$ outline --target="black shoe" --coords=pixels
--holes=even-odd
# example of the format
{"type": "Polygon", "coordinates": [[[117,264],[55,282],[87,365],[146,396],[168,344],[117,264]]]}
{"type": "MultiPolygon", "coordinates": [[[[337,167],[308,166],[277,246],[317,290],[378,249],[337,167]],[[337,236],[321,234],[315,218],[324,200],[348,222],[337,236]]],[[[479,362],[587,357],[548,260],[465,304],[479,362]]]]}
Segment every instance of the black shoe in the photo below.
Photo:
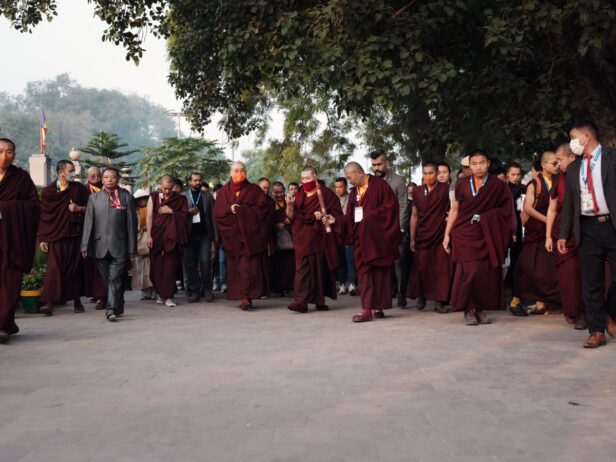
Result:
{"type": "Polygon", "coordinates": [[[1,331],[0,332],[0,344],[5,344],[9,342],[9,335],[7,332],[1,331]]]}
{"type": "Polygon", "coordinates": [[[435,304],[434,311],[441,314],[446,314],[450,312],[450,309],[446,307],[444,303],[440,302],[436,302],[435,304]]]}
{"type": "Polygon", "coordinates": [[[403,308],[407,306],[407,304],[406,297],[401,294],[398,294],[398,298],[397,305],[398,307],[403,308]]]}
{"type": "Polygon", "coordinates": [[[587,329],[587,325],[586,320],[584,315],[580,315],[576,320],[574,327],[575,330],[585,330],[587,329]]]}
{"type": "Polygon", "coordinates": [[[510,311],[512,315],[517,316],[523,317],[528,316],[528,314],[526,310],[522,305],[523,304],[519,304],[517,305],[509,308],[509,312],[510,311]]]}
{"type": "Polygon", "coordinates": [[[426,300],[423,298],[418,298],[416,304],[417,309],[421,311],[423,311],[426,305],[426,300]]]}
{"type": "Polygon", "coordinates": [[[319,311],[329,311],[329,309],[330,309],[328,305],[316,305],[316,310],[319,311]]]}

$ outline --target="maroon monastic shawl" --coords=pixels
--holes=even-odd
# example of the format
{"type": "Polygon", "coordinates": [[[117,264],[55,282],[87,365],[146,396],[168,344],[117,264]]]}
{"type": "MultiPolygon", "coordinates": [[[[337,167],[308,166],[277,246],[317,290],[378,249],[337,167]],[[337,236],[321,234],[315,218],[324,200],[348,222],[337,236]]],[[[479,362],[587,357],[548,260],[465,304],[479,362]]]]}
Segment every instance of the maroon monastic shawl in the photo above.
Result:
{"type": "MultiPolygon", "coordinates": [[[[330,269],[335,269],[340,265],[337,238],[335,232],[327,233],[321,221],[315,219],[314,212],[321,210],[317,192],[309,197],[301,187],[295,195],[295,216],[292,225],[296,260],[318,252],[325,251],[328,265],[330,269]]],[[[319,180],[323,199],[327,213],[337,218],[342,217],[342,211],[339,199],[334,192],[329,189],[323,181],[319,180]]]]}
{"type": "Polygon", "coordinates": [[[246,182],[241,189],[238,198],[232,188],[232,182],[230,181],[218,191],[214,209],[214,218],[226,252],[233,256],[245,255],[250,256],[267,251],[271,226],[271,217],[272,209],[266,196],[258,185],[246,182]],[[232,204],[239,204],[236,215],[231,212],[232,204]]]}
{"type": "Polygon", "coordinates": [[[509,189],[506,184],[495,177],[490,176],[473,198],[470,183],[473,179],[472,175],[457,182],[455,192],[456,199],[459,203],[459,213],[451,231],[452,260],[456,263],[486,259],[490,260],[491,266],[496,267],[503,264],[512,235],[511,217],[513,202],[509,189]],[[480,222],[471,224],[471,219],[476,214],[480,215],[480,222]]]}
{"type": "MultiPolygon", "coordinates": [[[[549,207],[550,195],[544,177],[540,174],[528,184],[534,185],[535,197],[535,210],[542,215],[546,215],[549,207]],[[538,187],[537,188],[538,183],[541,183],[539,195],[537,195],[538,187]]],[[[525,226],[524,243],[537,242],[541,242],[545,241],[546,233],[546,223],[537,220],[533,217],[530,216],[525,226]]]]}
{"type": "Polygon", "coordinates": [[[172,251],[177,247],[185,246],[188,242],[189,234],[189,223],[188,206],[185,196],[172,191],[168,199],[161,201],[161,192],[153,192],[150,196],[153,203],[152,234],[153,245],[150,251],[151,254],[167,253],[172,251]],[[158,209],[165,205],[173,209],[173,214],[168,214],[158,213],[158,209]]]}
{"type": "Polygon", "coordinates": [[[18,167],[12,166],[7,169],[4,177],[0,183],[0,213],[2,217],[0,221],[0,252],[2,256],[0,260],[2,264],[12,268],[17,268],[25,273],[29,272],[32,266],[35,250],[40,211],[39,201],[35,187],[28,173],[18,167]]]}
{"type": "Polygon", "coordinates": [[[81,238],[81,233],[85,216],[85,213],[77,212],[70,212],[69,207],[70,202],[80,206],[86,206],[88,199],[88,191],[85,186],[78,182],[72,181],[64,191],[59,191],[56,180],[42,190],[41,201],[41,214],[39,228],[39,240],[42,242],[52,242],[57,241],[71,237],[77,237],[81,238]]]}
{"type": "Polygon", "coordinates": [[[417,225],[415,237],[415,244],[418,249],[425,248],[442,243],[445,231],[447,214],[450,206],[449,193],[449,183],[437,183],[432,191],[426,194],[428,188],[423,185],[414,187],[412,192],[413,202],[413,206],[417,212],[417,225]]]}

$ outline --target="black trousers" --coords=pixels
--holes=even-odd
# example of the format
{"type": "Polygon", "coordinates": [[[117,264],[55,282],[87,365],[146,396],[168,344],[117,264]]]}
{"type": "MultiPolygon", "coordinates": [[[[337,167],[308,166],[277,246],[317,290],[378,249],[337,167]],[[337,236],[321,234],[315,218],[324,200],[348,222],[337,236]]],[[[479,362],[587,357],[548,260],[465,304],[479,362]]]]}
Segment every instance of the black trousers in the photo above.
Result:
{"type": "Polygon", "coordinates": [[[606,323],[606,312],[616,320],[616,232],[611,221],[600,223],[594,218],[581,216],[581,241],[578,246],[582,276],[582,287],[583,297],[586,308],[587,320],[590,333],[599,332],[604,334],[606,323]],[[606,258],[612,268],[607,298],[605,300],[605,266],[606,258]]]}
{"type": "Polygon", "coordinates": [[[107,286],[107,296],[106,315],[114,314],[117,315],[124,313],[124,273],[126,261],[126,257],[115,259],[108,252],[104,259],[97,258],[96,263],[102,279],[107,286]]]}

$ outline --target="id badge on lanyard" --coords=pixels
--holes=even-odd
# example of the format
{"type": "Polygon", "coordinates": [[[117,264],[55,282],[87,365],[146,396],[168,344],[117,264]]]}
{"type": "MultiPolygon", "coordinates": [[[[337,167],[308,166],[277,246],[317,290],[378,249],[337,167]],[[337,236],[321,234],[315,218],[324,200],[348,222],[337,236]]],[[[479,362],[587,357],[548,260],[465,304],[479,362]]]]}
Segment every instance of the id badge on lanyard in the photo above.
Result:
{"type": "Polygon", "coordinates": [[[359,190],[358,193],[356,197],[357,199],[357,204],[354,209],[354,222],[357,223],[361,222],[363,219],[363,207],[359,204],[361,204],[361,197],[359,194],[359,190]]]}

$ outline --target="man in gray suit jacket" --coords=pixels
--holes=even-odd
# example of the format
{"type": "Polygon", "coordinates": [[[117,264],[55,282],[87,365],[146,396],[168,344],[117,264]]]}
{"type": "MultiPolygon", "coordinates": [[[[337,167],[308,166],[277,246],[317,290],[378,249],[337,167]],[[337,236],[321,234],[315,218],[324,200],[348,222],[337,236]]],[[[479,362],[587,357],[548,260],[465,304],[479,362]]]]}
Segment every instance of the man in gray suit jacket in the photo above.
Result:
{"type": "Polygon", "coordinates": [[[409,219],[407,203],[408,198],[407,189],[407,185],[405,179],[388,168],[389,164],[383,149],[376,149],[370,153],[372,168],[375,175],[383,179],[389,184],[397,198],[399,208],[400,228],[402,237],[399,249],[400,257],[395,264],[395,271],[397,282],[398,291],[397,296],[398,300],[397,307],[406,307],[406,288],[408,277],[409,265],[409,219]]]}
{"type": "Polygon", "coordinates": [[[611,213],[616,213],[616,149],[601,146],[597,127],[591,121],[584,121],[575,124],[570,132],[572,152],[580,157],[567,166],[567,183],[559,230],[558,251],[563,254],[567,252],[566,244],[572,230],[578,247],[582,276],[582,289],[589,331],[589,337],[583,346],[587,348],[596,348],[606,344],[605,331],[612,337],[616,336],[616,222],[611,213]],[[611,268],[611,279],[606,301],[604,296],[605,292],[605,262],[607,258],[611,268]]]}
{"type": "Polygon", "coordinates": [[[119,170],[109,166],[103,173],[103,189],[99,192],[90,196],[87,205],[81,243],[81,249],[83,257],[92,256],[95,260],[101,276],[107,286],[108,298],[107,296],[106,314],[108,321],[115,322],[124,312],[123,280],[126,258],[137,253],[137,217],[134,199],[129,192],[119,187],[119,170]]]}

